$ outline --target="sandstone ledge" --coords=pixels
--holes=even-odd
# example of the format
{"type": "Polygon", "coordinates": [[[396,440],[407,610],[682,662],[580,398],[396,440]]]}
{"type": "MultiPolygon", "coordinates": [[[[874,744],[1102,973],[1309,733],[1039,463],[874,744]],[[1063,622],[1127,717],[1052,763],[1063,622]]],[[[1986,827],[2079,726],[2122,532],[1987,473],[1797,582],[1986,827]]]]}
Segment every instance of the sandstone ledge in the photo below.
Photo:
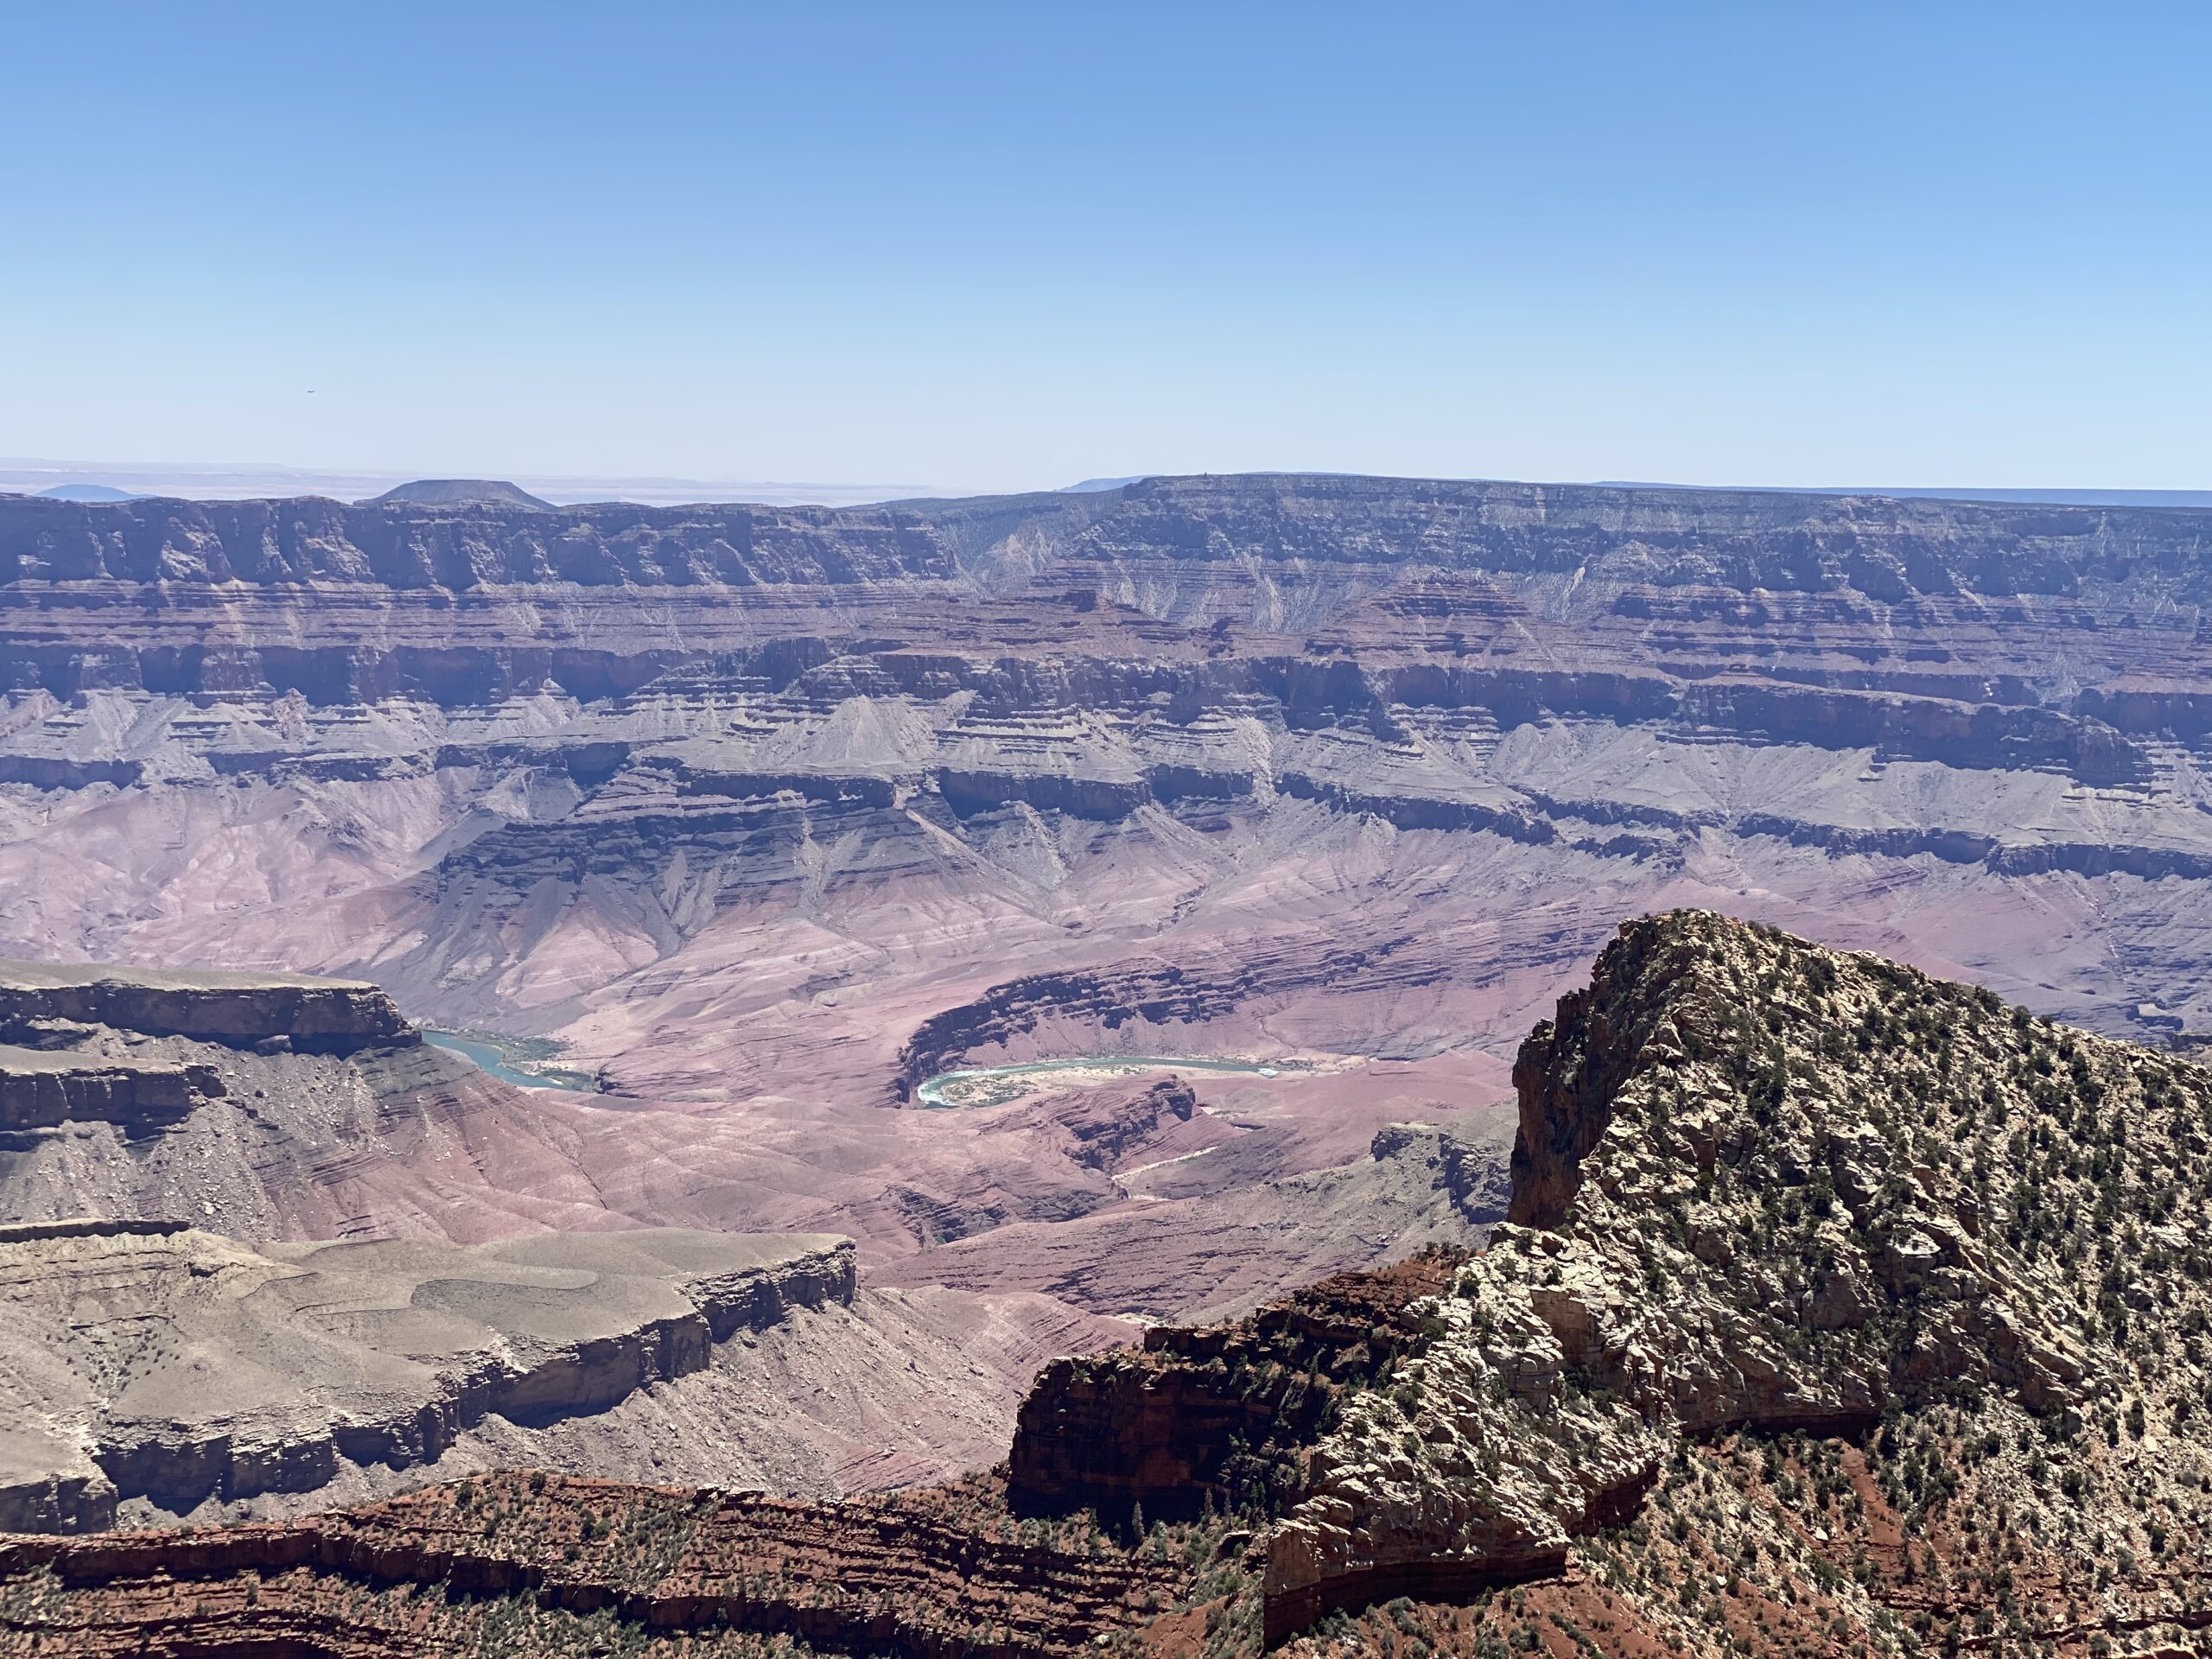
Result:
{"type": "Polygon", "coordinates": [[[0,1034],[54,1021],[244,1047],[279,1043],[297,1052],[342,1055],[366,1048],[410,1046],[421,1039],[384,991],[365,982],[276,974],[186,971],[16,961],[0,963],[0,1034]]]}
{"type": "Polygon", "coordinates": [[[412,1241],[251,1247],[196,1230],[60,1223],[0,1239],[0,1305],[10,1316],[0,1345],[9,1433],[0,1437],[0,1529],[91,1531],[113,1524],[118,1501],[139,1497],[180,1513],[207,1499],[316,1491],[348,1464],[404,1467],[435,1461],[457,1435],[493,1414],[529,1425],[607,1408],[639,1389],[705,1368],[718,1341],[776,1324],[791,1306],[850,1302],[856,1274],[851,1242],[822,1235],[734,1236],[668,1230],[538,1236],[466,1248],[412,1241]]]}

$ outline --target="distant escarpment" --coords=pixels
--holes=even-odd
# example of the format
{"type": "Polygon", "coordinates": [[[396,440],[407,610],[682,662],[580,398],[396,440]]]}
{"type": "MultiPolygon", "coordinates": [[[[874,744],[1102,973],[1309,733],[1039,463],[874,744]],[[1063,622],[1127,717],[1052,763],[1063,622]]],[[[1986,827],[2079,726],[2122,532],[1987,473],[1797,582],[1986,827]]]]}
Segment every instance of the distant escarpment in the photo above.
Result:
{"type": "Polygon", "coordinates": [[[1250,1023],[1274,975],[1244,982],[1234,954],[1373,956],[1410,931],[1452,940],[1419,995],[1369,995],[1357,974],[1294,988],[1317,1016],[1300,1042],[1408,1054],[1463,1040],[1502,1054],[1558,988],[1528,963],[1576,959],[1683,878],[1744,910],[1962,970],[2099,1030],[2212,1027],[2212,982],[2191,913],[2212,874],[2212,821],[2196,804],[2212,753],[2212,512],[1303,475],[1152,479],[1094,493],[831,508],[0,499],[0,796],[15,804],[0,883],[43,880],[0,924],[10,953],[288,963],[373,976],[410,1007],[496,1032],[599,1042],[611,1077],[684,1095],[766,1086],[716,1041],[763,1010],[720,988],[671,1027],[639,1009],[669,974],[727,959],[711,935],[827,923],[857,951],[779,1009],[798,1070],[835,1069],[841,1099],[879,1101],[931,1062],[922,1023],[1028,982],[1070,1033],[1109,1001],[1182,1008],[1177,1025],[1250,1023]],[[929,1003],[911,980],[917,938],[951,906],[1023,920],[924,943],[945,997],[929,1003]],[[1167,966],[1207,982],[1202,995],[1162,982],[1094,989],[1167,966]],[[236,856],[255,873],[216,899],[193,887],[236,856]],[[2088,938],[2025,925],[2056,905],[2088,938]],[[861,1003],[896,1011],[883,1030],[850,1025],[861,1003]]]}
{"type": "Polygon", "coordinates": [[[776,509],[741,505],[661,509],[612,505],[552,510],[526,502],[503,505],[472,493],[449,500],[380,499],[353,505],[318,498],[232,502],[148,499],[87,510],[80,505],[12,498],[0,523],[0,581],[242,583],[271,588],[308,582],[456,590],[518,583],[757,586],[950,573],[948,549],[913,513],[888,510],[776,509]]]}
{"type": "Polygon", "coordinates": [[[170,1037],[236,1047],[343,1056],[365,1049],[405,1046],[420,1041],[419,1034],[381,990],[369,983],[290,976],[175,971],[103,966],[0,961],[0,1036],[15,1041],[49,1022],[111,1028],[156,1038],[170,1037]]]}
{"type": "Polygon", "coordinates": [[[2001,597],[2068,596],[2102,581],[2170,583],[2188,598],[2203,597],[2196,512],[1606,486],[1281,474],[1151,479],[1086,496],[1041,495],[839,509],[728,505],[656,508],[613,503],[559,509],[472,499],[344,504],[319,498],[233,502],[147,499],[108,505],[11,498],[0,547],[0,580],[356,583],[457,588],[537,582],[750,586],[973,571],[996,576],[1035,550],[1103,570],[1151,558],[1198,570],[1262,547],[1291,566],[1321,567],[1408,563],[1521,575],[1565,574],[1603,560],[1632,563],[1661,589],[1706,584],[1788,594],[1852,589],[1890,604],[1971,592],[2001,597]]]}

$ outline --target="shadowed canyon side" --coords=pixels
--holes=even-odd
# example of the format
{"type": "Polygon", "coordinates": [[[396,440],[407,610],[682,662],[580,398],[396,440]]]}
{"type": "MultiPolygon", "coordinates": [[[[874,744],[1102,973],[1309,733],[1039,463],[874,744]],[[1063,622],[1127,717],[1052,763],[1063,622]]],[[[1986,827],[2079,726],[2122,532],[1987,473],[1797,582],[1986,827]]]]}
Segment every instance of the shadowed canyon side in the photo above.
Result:
{"type": "Polygon", "coordinates": [[[591,1640],[654,1651],[979,1654],[1063,1655],[1128,1639],[1152,1653],[1326,1652],[1403,1643],[1471,1657],[1522,1649],[1646,1654],[2182,1651],[2208,1622],[2197,1592],[2212,1484],[2212,1408],[2201,1367],[2209,1262],[2184,1217],[2206,1196],[2212,1071],[2053,1024],[1982,991],[1701,912],[1632,922],[1522,1050],[1511,1222],[1477,1255],[1440,1249],[1304,1290],[1236,1322],[1152,1331],[1140,1348],[1049,1366],[1023,1407],[1005,1474],[863,1503],[810,1504],[506,1474],[311,1522],[0,1546],[0,1621],[33,1651],[178,1653],[264,1640],[340,1656],[398,1650],[410,1639],[549,1653],[591,1640]]]}

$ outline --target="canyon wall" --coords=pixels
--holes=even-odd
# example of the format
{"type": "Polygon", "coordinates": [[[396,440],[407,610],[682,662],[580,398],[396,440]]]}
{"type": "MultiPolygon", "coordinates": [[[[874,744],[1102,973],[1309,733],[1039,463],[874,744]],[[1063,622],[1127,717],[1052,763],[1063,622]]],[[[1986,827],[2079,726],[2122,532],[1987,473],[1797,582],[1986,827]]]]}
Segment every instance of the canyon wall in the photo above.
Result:
{"type": "Polygon", "coordinates": [[[370,983],[276,975],[143,969],[24,962],[0,962],[0,1034],[33,1033],[56,1022],[238,1047],[344,1056],[365,1049],[409,1046],[421,1039],[383,990],[370,983]]]}
{"type": "MultiPolygon", "coordinates": [[[[608,1217],[747,1230],[836,1229],[899,1281],[1066,1289],[1090,1313],[1157,1317],[1202,1309],[1232,1222],[1327,1198],[1281,1183],[1357,1166],[1377,1128],[1482,1107],[1503,1096],[1519,1041],[1625,914],[1707,906],[1903,959],[2109,1034],[2162,1041],[2212,1029],[2212,729],[2202,512],[1271,474],[1149,480],[1097,493],[823,508],[0,503],[0,949],[20,957],[343,976],[383,987],[398,1014],[515,1039],[605,1086],[600,1099],[502,1096],[372,1043],[358,1058],[413,1109],[322,1095],[308,1196],[269,1199],[245,1230],[427,1231],[467,1238],[608,1217]],[[1047,1111],[886,1123],[944,1071],[1112,1055],[1250,1062],[1281,1075],[1201,1090],[1200,1107],[1103,1160],[1047,1111]],[[433,1177],[476,1169],[509,1200],[451,1198],[433,1177]],[[1157,1198],[1179,1208],[1148,1232],[1109,1212],[1157,1198]],[[1110,1236],[1135,1266],[1103,1274],[1084,1257],[1110,1236]]],[[[1239,1307],[1311,1269],[1381,1265],[1389,1247],[1334,1220],[1244,1277],[1239,1307]]],[[[228,1106],[192,1108],[150,1147],[247,1115],[230,1072],[228,1106]]],[[[181,1173],[159,1196],[207,1220],[181,1173]]],[[[204,1198],[222,1214],[251,1212],[245,1188],[204,1198]]]]}

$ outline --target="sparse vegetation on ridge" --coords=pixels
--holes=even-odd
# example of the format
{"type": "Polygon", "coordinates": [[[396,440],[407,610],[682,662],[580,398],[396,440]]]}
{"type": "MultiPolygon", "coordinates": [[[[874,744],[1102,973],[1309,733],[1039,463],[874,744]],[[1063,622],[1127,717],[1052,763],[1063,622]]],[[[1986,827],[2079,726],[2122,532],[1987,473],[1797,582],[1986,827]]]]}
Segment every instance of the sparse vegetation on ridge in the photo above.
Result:
{"type": "MultiPolygon", "coordinates": [[[[1513,1224],[1465,1266],[1427,1264],[1441,1290],[1338,1331],[1324,1286],[1298,1327],[1365,1350],[1305,1445],[1268,1448],[1294,1478],[1254,1488],[1236,1516],[1207,1487],[1194,1520],[1147,1511],[1142,1491],[1107,1526],[1089,1509],[1016,1516],[997,1478],[859,1504],[804,1505],[515,1475],[491,1476],[321,1524],[320,1536],[391,1541],[273,1571],[84,1574],[67,1542],[14,1548],[0,1618],[23,1652],[119,1651],[153,1628],[175,1637],[343,1618],[350,1655],[433,1630],[451,1651],[783,1654],[804,1651],[1255,1655],[1273,1637],[1295,1654],[1466,1655],[2062,1654],[2179,1651],[2212,1624],[2212,1394],[2208,1394],[2208,1254],[2191,1218],[2212,1189],[2212,1077],[2183,1061],[2065,1030],[1975,990],[1707,914],[1681,913],[1634,924],[1523,1050],[1513,1224]]],[[[1241,1397],[1281,1356],[1236,1358],[1239,1325],[1166,1341],[1159,1365],[1241,1397]]]]}

